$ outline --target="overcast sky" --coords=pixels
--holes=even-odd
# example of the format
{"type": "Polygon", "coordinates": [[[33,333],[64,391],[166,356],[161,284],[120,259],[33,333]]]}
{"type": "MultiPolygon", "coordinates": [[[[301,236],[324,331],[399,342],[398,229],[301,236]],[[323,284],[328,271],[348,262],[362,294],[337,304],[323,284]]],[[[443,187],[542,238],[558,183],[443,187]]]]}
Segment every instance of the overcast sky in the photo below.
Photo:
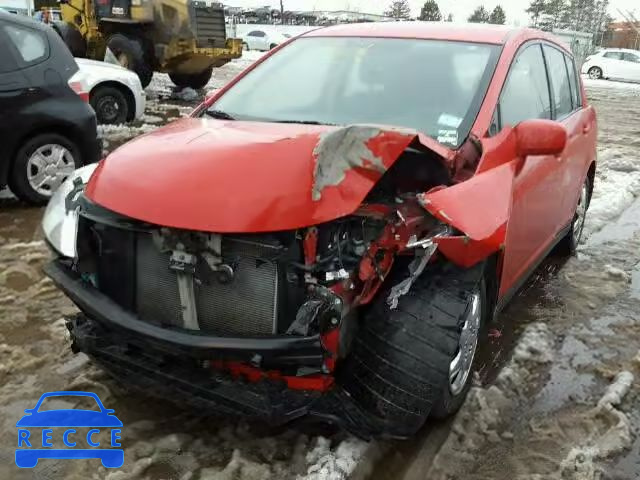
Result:
{"type": "MultiPolygon", "coordinates": [[[[452,13],[456,21],[466,21],[466,19],[477,6],[484,4],[486,8],[492,10],[499,2],[507,13],[507,20],[508,24],[527,25],[528,17],[525,11],[531,0],[438,0],[441,11],[445,14],[452,13]]],[[[285,9],[290,10],[355,10],[365,13],[383,13],[391,0],[284,0],[285,9]]],[[[610,0],[609,13],[615,18],[621,17],[616,9],[635,11],[636,16],[640,16],[640,5],[639,0],[610,0]]],[[[279,0],[223,0],[223,3],[233,6],[252,7],[271,5],[279,9],[279,0]]],[[[424,0],[409,0],[414,17],[418,15],[424,0]]]]}

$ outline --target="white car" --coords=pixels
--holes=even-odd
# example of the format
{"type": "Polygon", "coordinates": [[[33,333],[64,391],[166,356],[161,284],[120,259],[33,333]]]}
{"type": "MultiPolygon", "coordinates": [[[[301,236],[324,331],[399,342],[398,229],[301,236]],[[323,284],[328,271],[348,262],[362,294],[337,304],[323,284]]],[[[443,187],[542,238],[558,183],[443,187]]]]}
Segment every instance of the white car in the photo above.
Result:
{"type": "Polygon", "coordinates": [[[136,119],[140,119],[144,114],[146,99],[144,90],[137,74],[121,66],[110,63],[79,58],[75,58],[80,70],[72,78],[70,82],[81,82],[89,94],[89,101],[96,113],[98,123],[105,124],[121,124],[136,119]]]}
{"type": "Polygon", "coordinates": [[[267,51],[288,40],[289,37],[275,31],[253,30],[243,35],[243,44],[245,49],[267,51]]]}
{"type": "Polygon", "coordinates": [[[582,67],[582,74],[588,74],[591,79],[613,78],[630,81],[640,81],[640,51],[627,49],[613,49],[609,48],[600,51],[593,55],[588,57],[582,67]]]}

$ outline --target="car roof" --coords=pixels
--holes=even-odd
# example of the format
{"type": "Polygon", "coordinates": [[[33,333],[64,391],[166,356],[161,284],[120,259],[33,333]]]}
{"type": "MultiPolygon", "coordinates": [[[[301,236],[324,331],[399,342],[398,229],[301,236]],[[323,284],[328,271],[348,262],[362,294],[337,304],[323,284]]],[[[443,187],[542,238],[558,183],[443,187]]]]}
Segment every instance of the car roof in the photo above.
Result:
{"type": "Polygon", "coordinates": [[[334,36],[355,36],[401,38],[432,39],[494,44],[500,45],[505,44],[508,40],[521,34],[540,36],[543,32],[526,28],[518,28],[501,25],[493,25],[469,23],[445,23],[416,21],[408,21],[406,22],[383,22],[348,24],[337,25],[314,30],[302,34],[303,37],[334,36]]]}

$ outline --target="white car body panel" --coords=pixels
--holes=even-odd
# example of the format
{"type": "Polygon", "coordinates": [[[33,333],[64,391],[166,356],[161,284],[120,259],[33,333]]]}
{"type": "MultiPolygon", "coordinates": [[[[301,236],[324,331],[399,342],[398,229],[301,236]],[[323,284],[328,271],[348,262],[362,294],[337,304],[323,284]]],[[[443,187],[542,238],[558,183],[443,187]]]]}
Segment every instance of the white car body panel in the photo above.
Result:
{"type": "Polygon", "coordinates": [[[247,44],[249,50],[255,50],[266,51],[270,50],[270,46],[273,44],[280,45],[289,39],[280,33],[256,29],[249,32],[243,36],[243,42],[247,44]],[[260,32],[264,34],[264,36],[259,36],[249,35],[254,32],[260,32]]]}
{"type": "Polygon", "coordinates": [[[132,94],[135,100],[135,112],[134,119],[141,119],[144,113],[146,102],[146,96],[137,74],[118,65],[104,62],[79,58],[75,59],[79,67],[79,71],[73,76],[71,81],[81,79],[75,77],[80,77],[90,94],[98,86],[106,82],[116,82],[127,88],[132,94]]]}
{"type": "Polygon", "coordinates": [[[604,78],[612,78],[630,81],[640,81],[640,51],[625,49],[605,49],[589,57],[582,67],[582,73],[587,75],[591,68],[596,67],[602,68],[604,78]],[[608,53],[622,54],[629,58],[636,58],[638,62],[629,60],[623,60],[616,58],[611,58],[604,56],[608,53]]]}

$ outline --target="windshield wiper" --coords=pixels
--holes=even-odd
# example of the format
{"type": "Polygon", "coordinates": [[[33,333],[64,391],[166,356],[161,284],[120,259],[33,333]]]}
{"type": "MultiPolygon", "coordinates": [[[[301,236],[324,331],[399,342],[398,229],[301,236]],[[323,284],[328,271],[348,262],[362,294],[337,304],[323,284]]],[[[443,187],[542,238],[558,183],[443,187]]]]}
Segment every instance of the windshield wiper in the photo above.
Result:
{"type": "Polygon", "coordinates": [[[313,120],[271,120],[272,122],[277,123],[295,124],[316,125],[325,125],[334,126],[337,124],[334,124],[326,122],[321,122],[313,120]]]}
{"type": "Polygon", "coordinates": [[[230,120],[235,120],[235,118],[226,112],[225,112],[221,110],[207,110],[206,109],[205,114],[213,118],[219,119],[230,120]]]}

